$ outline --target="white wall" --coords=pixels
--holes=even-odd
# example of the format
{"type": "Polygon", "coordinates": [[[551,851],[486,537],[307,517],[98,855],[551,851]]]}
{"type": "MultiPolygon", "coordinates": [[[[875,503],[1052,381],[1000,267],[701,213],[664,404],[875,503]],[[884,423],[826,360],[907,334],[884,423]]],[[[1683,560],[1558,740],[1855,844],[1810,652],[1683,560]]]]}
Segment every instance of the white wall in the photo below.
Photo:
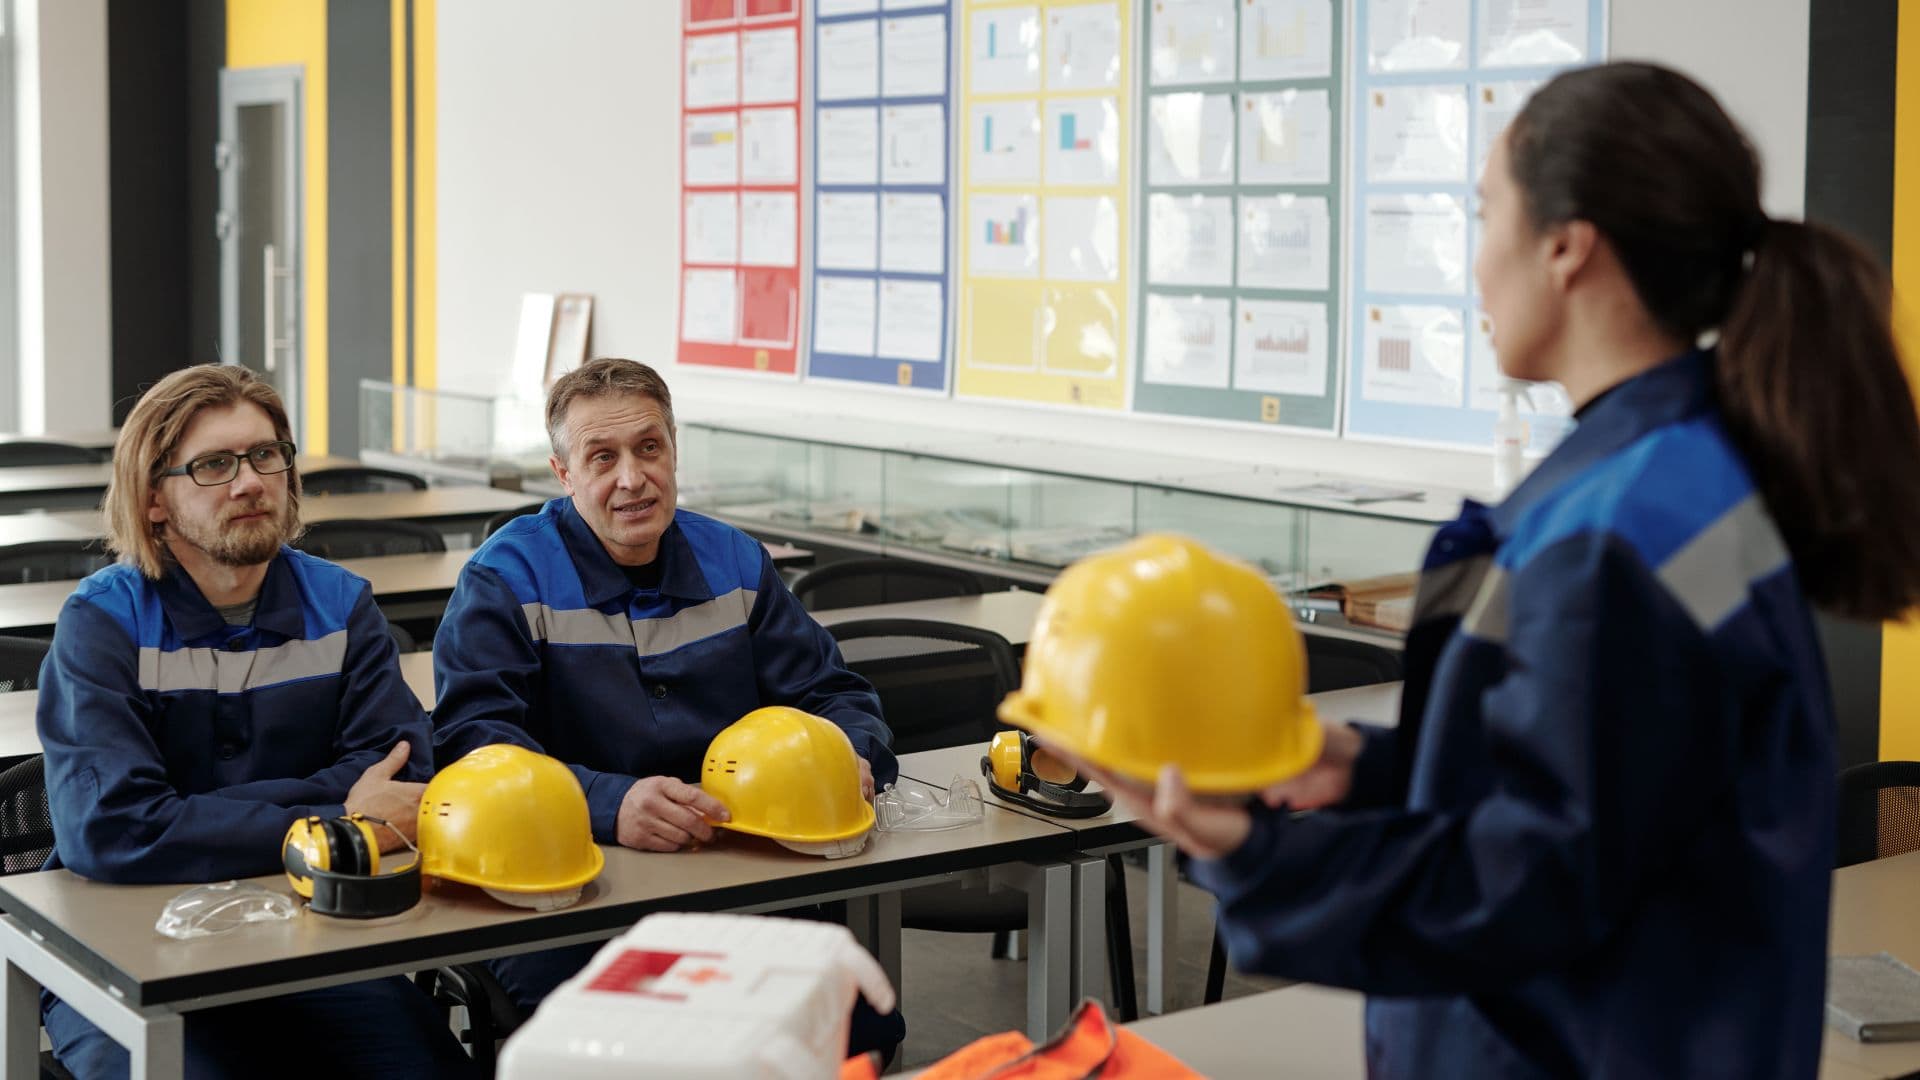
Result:
{"type": "MultiPolygon", "coordinates": [[[[508,369],[520,293],[578,290],[596,295],[594,351],[671,366],[674,347],[677,252],[679,3],[563,0],[532,19],[512,0],[466,0],[439,6],[439,364],[444,387],[491,392],[508,369]]],[[[1035,432],[1096,445],[1171,448],[1183,453],[1468,488],[1483,488],[1491,477],[1487,455],[1420,450],[1129,416],[1090,416],[809,383],[794,386],[683,368],[668,372],[677,396],[692,404],[735,403],[997,432],[1035,432]]],[[[1768,168],[1767,202],[1774,212],[1799,214],[1804,200],[1808,0],[1613,0],[1610,34],[1612,56],[1654,59],[1693,73],[1721,96],[1757,141],[1768,168]]]]}
{"type": "Polygon", "coordinates": [[[19,396],[18,430],[29,432],[103,428],[110,422],[111,354],[106,0],[16,0],[13,32],[16,90],[15,101],[19,396]]]}

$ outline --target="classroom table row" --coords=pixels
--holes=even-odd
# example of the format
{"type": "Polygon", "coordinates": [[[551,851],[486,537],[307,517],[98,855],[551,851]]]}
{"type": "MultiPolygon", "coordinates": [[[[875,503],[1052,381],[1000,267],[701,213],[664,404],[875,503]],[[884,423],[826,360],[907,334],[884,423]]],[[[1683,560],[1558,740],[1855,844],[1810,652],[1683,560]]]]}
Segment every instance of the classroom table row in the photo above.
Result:
{"type": "MultiPolygon", "coordinates": [[[[28,465],[0,468],[0,513],[14,513],[30,510],[97,507],[112,478],[113,465],[110,461],[86,464],[28,465]]],[[[296,466],[302,474],[359,465],[355,459],[335,456],[302,454],[297,457],[296,466]]]]}
{"type": "MultiPolygon", "coordinates": [[[[376,603],[390,620],[436,617],[441,614],[473,549],[463,548],[448,551],[342,559],[337,563],[369,581],[376,603]]],[[[71,580],[0,584],[0,634],[35,637],[50,636],[61,608],[77,584],[71,580]]],[[[784,544],[766,544],[767,551],[778,568],[810,566],[813,552],[784,544]]],[[[381,496],[342,495],[331,499],[356,499],[381,496]]],[[[1012,617],[997,619],[995,625],[1011,624],[1012,617]]],[[[0,517],[0,532],[6,528],[7,517],[0,517]]]]}

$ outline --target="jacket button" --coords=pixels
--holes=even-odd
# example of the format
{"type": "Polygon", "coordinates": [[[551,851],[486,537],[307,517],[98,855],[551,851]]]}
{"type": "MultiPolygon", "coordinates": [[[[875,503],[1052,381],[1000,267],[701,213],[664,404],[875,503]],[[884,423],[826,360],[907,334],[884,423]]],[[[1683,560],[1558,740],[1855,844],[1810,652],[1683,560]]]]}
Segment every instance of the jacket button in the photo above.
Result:
{"type": "Polygon", "coordinates": [[[218,748],[218,755],[221,760],[226,761],[233,760],[238,754],[238,748],[236,744],[232,743],[221,743],[218,748]]]}
{"type": "Polygon", "coordinates": [[[663,699],[667,696],[668,690],[666,686],[662,683],[656,683],[652,689],[652,696],[656,699],[663,699]]]}
{"type": "Polygon", "coordinates": [[[237,636],[227,641],[226,647],[228,651],[237,653],[246,649],[246,643],[243,636],[237,636]]]}

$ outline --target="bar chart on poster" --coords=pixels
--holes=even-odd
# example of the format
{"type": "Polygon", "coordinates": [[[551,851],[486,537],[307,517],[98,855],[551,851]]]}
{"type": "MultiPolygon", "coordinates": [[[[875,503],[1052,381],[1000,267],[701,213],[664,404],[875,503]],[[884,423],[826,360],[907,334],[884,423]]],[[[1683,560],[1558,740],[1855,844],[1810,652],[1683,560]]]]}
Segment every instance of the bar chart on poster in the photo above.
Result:
{"type": "MultiPolygon", "coordinates": [[[[1348,160],[1353,170],[1353,210],[1347,227],[1350,250],[1345,432],[1349,437],[1474,447],[1489,446],[1505,385],[1494,351],[1495,328],[1478,306],[1471,269],[1478,243],[1473,186],[1493,145],[1531,93],[1557,71],[1604,55],[1605,0],[1365,0],[1356,5],[1352,53],[1354,110],[1348,160]]],[[[1556,386],[1533,385],[1517,391],[1533,450],[1548,450],[1571,428],[1570,405],[1556,386]]]]}
{"type": "Polygon", "coordinates": [[[1133,11],[1137,5],[1104,0],[1025,2],[964,0],[958,11],[960,149],[954,387],[959,395],[1116,410],[1126,405],[1130,364],[1129,285],[1132,212],[1130,203],[1133,11]]]}
{"type": "Polygon", "coordinates": [[[944,393],[948,389],[949,219],[953,191],[949,181],[951,4],[940,0],[830,0],[817,8],[815,28],[812,326],[807,375],[944,393]]]}
{"type": "Polygon", "coordinates": [[[1137,375],[1133,401],[1136,410],[1333,432],[1338,420],[1337,310],[1339,270],[1341,80],[1342,0],[1149,0],[1144,14],[1148,69],[1141,95],[1146,134],[1142,140],[1145,212],[1137,375]]]}
{"type": "Polygon", "coordinates": [[[685,0],[682,48],[681,250],[678,358],[683,363],[796,376],[801,305],[800,278],[801,0],[685,0]]]}

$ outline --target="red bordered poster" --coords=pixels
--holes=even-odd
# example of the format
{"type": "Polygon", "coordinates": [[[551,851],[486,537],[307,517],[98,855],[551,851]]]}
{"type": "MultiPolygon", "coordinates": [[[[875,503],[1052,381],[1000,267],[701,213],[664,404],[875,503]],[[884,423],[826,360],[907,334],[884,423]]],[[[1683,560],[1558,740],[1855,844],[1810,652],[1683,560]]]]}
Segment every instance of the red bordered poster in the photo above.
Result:
{"type": "Polygon", "coordinates": [[[683,0],[681,189],[678,359],[683,363],[796,375],[800,316],[801,0],[683,0]]]}

